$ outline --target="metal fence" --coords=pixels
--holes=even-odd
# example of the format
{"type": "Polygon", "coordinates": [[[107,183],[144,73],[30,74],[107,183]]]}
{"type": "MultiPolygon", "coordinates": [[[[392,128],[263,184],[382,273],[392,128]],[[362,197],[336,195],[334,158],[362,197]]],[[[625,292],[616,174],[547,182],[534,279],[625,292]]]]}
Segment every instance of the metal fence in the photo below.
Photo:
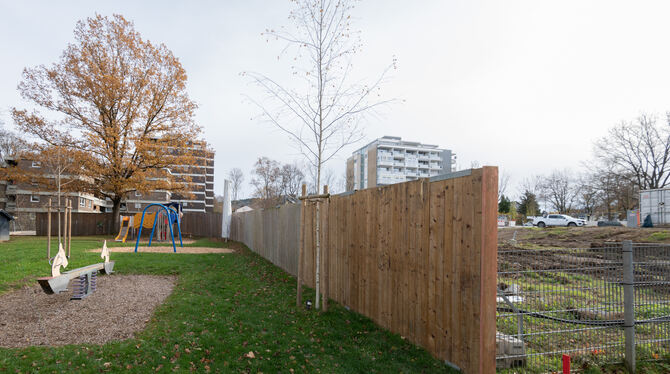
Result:
{"type": "Polygon", "coordinates": [[[563,354],[570,356],[573,368],[626,361],[627,365],[634,365],[636,360],[662,359],[670,356],[670,245],[634,244],[625,242],[600,248],[550,249],[522,249],[498,250],[497,345],[496,361],[498,369],[511,368],[515,371],[540,372],[561,371],[563,354]]]}

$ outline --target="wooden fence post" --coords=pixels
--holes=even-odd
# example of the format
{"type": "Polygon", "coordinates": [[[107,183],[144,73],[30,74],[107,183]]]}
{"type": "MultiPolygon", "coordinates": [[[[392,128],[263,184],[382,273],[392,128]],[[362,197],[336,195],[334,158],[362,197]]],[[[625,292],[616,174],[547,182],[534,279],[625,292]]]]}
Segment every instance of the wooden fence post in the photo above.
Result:
{"type": "Polygon", "coordinates": [[[52,201],[50,197],[48,201],[47,213],[48,217],[47,218],[47,259],[50,259],[51,239],[51,209],[52,201]]]}
{"type": "MultiPolygon", "coordinates": [[[[67,245],[66,237],[67,229],[67,199],[64,203],[63,217],[63,221],[62,232],[60,233],[61,237],[61,241],[58,246],[62,245],[65,249],[67,245]]],[[[59,215],[60,213],[60,208],[62,207],[59,207],[59,215]]],[[[61,228],[59,228],[59,231],[61,231],[61,228]]]]}
{"type": "MultiPolygon", "coordinates": [[[[302,303],[302,268],[304,244],[304,237],[305,215],[305,208],[306,200],[302,200],[301,202],[300,229],[299,227],[300,237],[298,255],[297,285],[297,291],[296,306],[299,307],[302,303]]],[[[302,197],[306,197],[306,184],[302,184],[302,197]]]]}
{"type": "MultiPolygon", "coordinates": [[[[322,283],[323,311],[327,313],[328,307],[328,260],[329,256],[328,251],[328,225],[329,203],[329,198],[325,199],[324,212],[324,218],[322,221],[323,242],[321,255],[322,261],[322,265],[321,269],[322,277],[322,283]]],[[[324,196],[329,194],[329,189],[327,185],[324,185],[323,192],[324,196]]]]}
{"type": "Polygon", "coordinates": [[[320,256],[321,252],[320,243],[320,236],[321,232],[320,227],[320,200],[316,199],[315,202],[315,268],[315,309],[320,309],[320,298],[321,294],[320,281],[321,276],[320,267],[320,256]]]}
{"type": "Polygon", "coordinates": [[[71,250],[71,245],[72,225],[72,202],[69,198],[68,201],[68,207],[69,205],[68,214],[68,227],[67,246],[68,248],[67,253],[68,253],[67,257],[70,258],[71,250]]]}

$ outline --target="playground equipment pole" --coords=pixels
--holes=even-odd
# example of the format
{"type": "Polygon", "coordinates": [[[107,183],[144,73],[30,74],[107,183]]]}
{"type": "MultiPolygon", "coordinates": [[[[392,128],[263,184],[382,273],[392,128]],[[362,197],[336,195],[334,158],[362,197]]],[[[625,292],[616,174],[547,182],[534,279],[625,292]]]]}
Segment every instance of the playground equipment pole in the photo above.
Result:
{"type": "MultiPolygon", "coordinates": [[[[182,234],[181,236],[180,220],[181,218],[179,214],[180,213],[175,210],[174,211],[176,215],[176,219],[178,230],[179,238],[180,242],[180,246],[183,247],[182,234]]],[[[172,234],[172,227],[171,229],[170,228],[172,234]]],[[[168,208],[171,210],[172,210],[172,208],[168,208]]],[[[170,223],[169,219],[168,217],[168,220],[170,223]]]]}

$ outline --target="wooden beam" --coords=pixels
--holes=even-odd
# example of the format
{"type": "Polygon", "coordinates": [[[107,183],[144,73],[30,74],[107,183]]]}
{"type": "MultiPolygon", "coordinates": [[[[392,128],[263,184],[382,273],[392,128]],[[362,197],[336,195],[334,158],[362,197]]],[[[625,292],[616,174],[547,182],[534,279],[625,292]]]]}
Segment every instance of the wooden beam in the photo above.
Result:
{"type": "MultiPolygon", "coordinates": [[[[300,307],[302,303],[302,268],[304,245],[304,237],[305,215],[306,210],[305,207],[305,203],[304,200],[301,204],[300,221],[300,227],[299,229],[300,235],[298,255],[297,285],[296,307],[300,307]]],[[[307,188],[306,184],[302,184],[302,194],[301,198],[306,196],[307,192],[306,193],[307,188]]]]}
{"type": "Polygon", "coordinates": [[[71,245],[72,225],[72,202],[69,198],[68,200],[68,204],[69,208],[67,211],[68,217],[67,223],[68,221],[68,226],[67,245],[67,254],[68,258],[70,258],[71,252],[71,245]]]}
{"type": "Polygon", "coordinates": [[[299,197],[299,200],[304,200],[319,199],[323,199],[331,197],[329,193],[325,193],[323,194],[314,195],[304,196],[304,195],[299,197]]]}
{"type": "Polygon", "coordinates": [[[498,184],[498,168],[486,166],[482,168],[481,194],[482,198],[481,237],[480,277],[480,308],[479,321],[480,330],[479,345],[480,362],[479,373],[494,373],[496,369],[495,355],[496,351],[496,287],[497,265],[497,214],[498,202],[497,198],[498,184]]]}
{"type": "Polygon", "coordinates": [[[48,201],[47,214],[47,259],[51,258],[50,254],[51,246],[51,209],[52,201],[50,197],[48,201]]]}
{"type": "MultiPolygon", "coordinates": [[[[321,252],[322,264],[321,270],[322,278],[322,287],[323,307],[323,311],[327,313],[328,307],[328,268],[329,264],[328,241],[329,237],[328,234],[329,200],[325,201],[322,224],[323,239],[322,242],[322,254],[321,252]]],[[[324,185],[323,190],[323,195],[329,195],[329,189],[327,185],[324,185]]]]}

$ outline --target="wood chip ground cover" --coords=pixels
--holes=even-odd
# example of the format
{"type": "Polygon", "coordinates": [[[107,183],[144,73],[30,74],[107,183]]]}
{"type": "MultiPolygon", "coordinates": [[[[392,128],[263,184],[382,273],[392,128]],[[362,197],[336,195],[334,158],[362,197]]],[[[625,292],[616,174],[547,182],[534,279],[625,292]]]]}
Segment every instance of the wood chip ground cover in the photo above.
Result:
{"type": "Polygon", "coordinates": [[[46,295],[39,286],[29,287],[0,296],[0,347],[24,347],[38,345],[54,346],[85,343],[102,344],[112,341],[132,338],[136,332],[143,330],[156,308],[173,290],[176,280],[175,276],[129,275],[98,276],[97,290],[91,295],[81,300],[70,300],[71,291],[55,295],[46,295]]]}

